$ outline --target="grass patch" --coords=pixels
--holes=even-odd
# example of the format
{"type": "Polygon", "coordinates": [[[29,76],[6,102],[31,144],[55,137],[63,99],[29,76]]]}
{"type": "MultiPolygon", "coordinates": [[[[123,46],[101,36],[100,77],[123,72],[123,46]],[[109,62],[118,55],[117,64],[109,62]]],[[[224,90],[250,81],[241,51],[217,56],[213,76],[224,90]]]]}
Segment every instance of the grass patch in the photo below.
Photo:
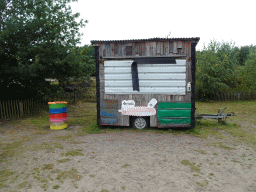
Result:
{"type": "Polygon", "coordinates": [[[59,172],[56,178],[56,180],[58,180],[69,179],[78,181],[81,180],[82,176],[78,174],[78,170],[77,170],[74,168],[73,168],[69,171],[65,171],[59,172]]]}
{"type": "Polygon", "coordinates": [[[235,160],[231,160],[231,162],[238,163],[242,163],[242,162],[235,160]]]}
{"type": "Polygon", "coordinates": [[[33,147],[34,152],[36,150],[43,150],[45,149],[48,150],[46,149],[51,150],[53,149],[53,146],[49,143],[41,143],[43,144],[39,144],[34,146],[33,147]]]}
{"type": "Polygon", "coordinates": [[[58,189],[60,186],[59,185],[55,185],[54,184],[53,189],[58,189]]]}
{"type": "Polygon", "coordinates": [[[81,136],[89,134],[93,134],[102,133],[103,131],[99,129],[98,125],[94,122],[94,123],[87,126],[84,126],[80,128],[80,132],[76,133],[77,136],[81,136]]]}
{"type": "Polygon", "coordinates": [[[57,160],[58,163],[64,163],[70,161],[70,159],[68,158],[65,159],[57,160]]]}
{"type": "Polygon", "coordinates": [[[50,177],[52,176],[48,175],[47,178],[51,181],[55,180],[54,179],[50,177]]]}
{"type": "Polygon", "coordinates": [[[15,123],[19,122],[20,127],[30,127],[32,126],[34,128],[35,134],[46,133],[49,131],[50,131],[49,124],[49,111],[43,110],[38,114],[28,116],[30,117],[25,117],[17,120],[17,122],[12,122],[15,123]],[[49,129],[45,129],[46,126],[49,129]]]}
{"type": "Polygon", "coordinates": [[[193,150],[196,151],[202,154],[207,154],[206,151],[202,150],[193,150]]]}
{"type": "Polygon", "coordinates": [[[121,189],[124,190],[125,190],[125,186],[121,186],[121,189]]]}
{"type": "Polygon", "coordinates": [[[53,168],[54,165],[52,164],[44,164],[44,166],[42,168],[43,170],[48,169],[48,170],[53,168]]]}
{"type": "Polygon", "coordinates": [[[25,138],[27,139],[15,141],[11,143],[6,143],[4,147],[2,149],[2,153],[0,155],[0,163],[3,162],[7,161],[10,158],[14,156],[17,157],[21,157],[18,155],[21,155],[24,151],[25,150],[23,146],[21,145],[25,142],[31,139],[29,138],[25,138]]]}
{"type": "Polygon", "coordinates": [[[93,178],[94,177],[96,176],[94,175],[89,175],[89,177],[93,178]]]}
{"type": "Polygon", "coordinates": [[[19,189],[25,188],[28,184],[28,182],[26,181],[24,181],[17,186],[19,189]]]}
{"type": "Polygon", "coordinates": [[[221,142],[216,143],[212,144],[215,146],[213,147],[217,147],[227,150],[236,150],[236,148],[229,147],[222,144],[224,143],[221,142]]]}
{"type": "Polygon", "coordinates": [[[211,176],[215,175],[213,173],[209,173],[210,177],[211,176]]]}
{"type": "Polygon", "coordinates": [[[132,165],[126,164],[125,164],[121,167],[124,168],[132,165]]]}
{"type": "Polygon", "coordinates": [[[194,166],[197,164],[193,163],[192,163],[188,160],[182,160],[181,163],[182,164],[186,166],[189,165],[191,169],[191,172],[195,172],[194,171],[198,172],[202,169],[200,169],[200,165],[194,166]]]}
{"type": "Polygon", "coordinates": [[[218,156],[218,153],[213,153],[214,156],[218,156]]]}
{"type": "MultiPolygon", "coordinates": [[[[19,174],[14,177],[12,178],[11,179],[9,183],[14,183],[18,178],[19,177],[21,176],[19,174]]],[[[21,172],[21,174],[22,174],[22,173],[21,172]]]]}
{"type": "Polygon", "coordinates": [[[84,154],[79,151],[83,151],[81,149],[77,149],[75,150],[71,150],[65,153],[61,153],[62,156],[83,156],[84,154]]]}
{"type": "Polygon", "coordinates": [[[46,183],[42,185],[41,188],[45,189],[45,191],[48,187],[46,183]]]}
{"type": "Polygon", "coordinates": [[[62,144],[56,142],[55,144],[54,142],[54,148],[64,149],[62,145],[62,144]]]}
{"type": "MultiPolygon", "coordinates": [[[[239,124],[244,125],[245,123],[250,124],[256,125],[256,120],[255,122],[256,116],[255,110],[256,106],[256,100],[254,101],[240,101],[210,102],[196,102],[197,113],[204,113],[217,114],[218,109],[220,108],[227,107],[227,109],[222,113],[227,113],[231,111],[236,112],[234,113],[238,116],[234,116],[228,117],[227,121],[227,125],[218,125],[216,120],[212,120],[211,122],[213,122],[211,126],[208,126],[211,130],[217,128],[222,130],[232,135],[234,139],[241,142],[242,141],[248,144],[252,144],[254,146],[256,145],[256,141],[255,134],[253,134],[243,131],[242,127],[239,124]],[[229,121],[231,122],[232,121],[234,123],[229,123],[229,121]],[[213,126],[214,123],[217,126],[213,126]],[[251,116],[247,115],[250,114],[251,116]]],[[[210,119],[206,121],[210,122],[210,119]]],[[[205,130],[200,131],[205,132],[205,130]]],[[[201,129],[204,129],[202,126],[201,129]]]]}
{"type": "Polygon", "coordinates": [[[108,190],[104,189],[99,192],[110,192],[108,190]]]}
{"type": "Polygon", "coordinates": [[[206,179],[204,183],[196,182],[196,183],[202,187],[203,187],[209,184],[209,180],[208,182],[206,179]]]}
{"type": "Polygon", "coordinates": [[[68,141],[68,143],[73,144],[79,144],[86,143],[88,142],[84,142],[80,141],[82,142],[74,141],[68,141]]]}
{"type": "Polygon", "coordinates": [[[14,174],[15,173],[8,169],[4,169],[6,170],[1,170],[0,173],[0,188],[8,187],[7,186],[5,183],[8,179],[8,178],[14,174]]]}
{"type": "Polygon", "coordinates": [[[67,135],[55,137],[55,139],[61,140],[64,141],[74,139],[74,134],[69,134],[67,135]]]}

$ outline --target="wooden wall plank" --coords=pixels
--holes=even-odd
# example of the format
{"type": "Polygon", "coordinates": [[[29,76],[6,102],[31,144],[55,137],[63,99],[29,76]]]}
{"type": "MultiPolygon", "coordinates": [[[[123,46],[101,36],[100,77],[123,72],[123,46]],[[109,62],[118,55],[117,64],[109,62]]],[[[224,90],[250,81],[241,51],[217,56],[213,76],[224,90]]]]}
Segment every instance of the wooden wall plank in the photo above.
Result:
{"type": "MultiPolygon", "coordinates": [[[[138,64],[138,73],[177,73],[184,73],[186,72],[186,68],[185,66],[181,66],[177,67],[176,65],[170,64],[156,65],[158,64],[152,65],[154,64],[138,64]]],[[[131,66],[125,67],[123,66],[119,67],[121,66],[117,67],[105,67],[104,73],[107,74],[113,74],[118,73],[116,74],[125,73],[131,73],[131,66]]]]}
{"type": "MultiPolygon", "coordinates": [[[[186,74],[184,73],[168,73],[164,74],[160,73],[154,74],[147,73],[149,74],[139,74],[139,79],[142,80],[146,80],[150,79],[161,80],[165,79],[172,80],[185,80],[186,78],[186,74]]],[[[126,79],[127,80],[131,80],[132,78],[132,74],[125,73],[123,74],[105,74],[105,80],[116,80],[120,79],[122,80],[126,79]]]]}
{"type": "Polygon", "coordinates": [[[177,42],[173,42],[173,53],[176,54],[177,54],[177,42]]]}
{"type": "Polygon", "coordinates": [[[131,87],[106,87],[105,90],[105,94],[139,94],[139,95],[143,94],[158,93],[164,94],[179,95],[185,95],[185,87],[172,87],[174,88],[158,87],[153,88],[145,87],[140,87],[140,92],[134,91],[133,90],[131,87]]]}
{"type": "MultiPolygon", "coordinates": [[[[140,87],[175,87],[180,86],[184,87],[186,86],[186,82],[183,80],[140,80],[139,85],[140,83],[140,87]]],[[[132,80],[105,80],[106,81],[101,83],[102,86],[102,83],[105,83],[105,87],[132,87],[132,80]]]]}

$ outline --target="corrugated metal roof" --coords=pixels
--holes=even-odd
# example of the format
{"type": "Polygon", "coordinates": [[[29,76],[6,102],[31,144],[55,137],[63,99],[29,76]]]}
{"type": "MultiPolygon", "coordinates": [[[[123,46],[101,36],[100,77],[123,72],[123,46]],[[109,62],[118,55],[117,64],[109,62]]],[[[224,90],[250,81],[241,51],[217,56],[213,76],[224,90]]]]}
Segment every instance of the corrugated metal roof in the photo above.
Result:
{"type": "Polygon", "coordinates": [[[136,42],[153,41],[169,41],[167,40],[176,41],[186,41],[190,40],[198,42],[200,39],[200,37],[190,37],[188,38],[158,38],[142,39],[137,39],[121,40],[91,40],[92,45],[93,44],[100,43],[110,43],[117,42],[115,43],[122,42],[136,42]]]}

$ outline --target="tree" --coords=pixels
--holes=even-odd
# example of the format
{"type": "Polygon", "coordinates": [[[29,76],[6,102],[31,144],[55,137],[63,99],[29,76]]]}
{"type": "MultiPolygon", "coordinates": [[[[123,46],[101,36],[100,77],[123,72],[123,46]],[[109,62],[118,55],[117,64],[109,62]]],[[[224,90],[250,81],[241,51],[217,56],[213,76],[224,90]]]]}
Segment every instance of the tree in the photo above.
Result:
{"type": "Polygon", "coordinates": [[[228,89],[236,87],[237,82],[236,80],[237,58],[238,52],[233,43],[220,43],[213,40],[208,46],[204,48],[201,52],[197,52],[196,75],[196,94],[199,99],[211,98],[216,92],[223,91],[227,91],[228,89]]]}
{"type": "Polygon", "coordinates": [[[239,55],[239,61],[240,65],[244,65],[244,63],[247,58],[250,51],[250,47],[248,46],[243,46],[240,48],[239,55]]]}
{"type": "Polygon", "coordinates": [[[30,87],[44,92],[44,88],[48,87],[49,83],[45,82],[45,78],[57,78],[62,86],[69,76],[84,76],[88,75],[87,69],[81,64],[79,59],[76,54],[76,46],[80,41],[81,34],[79,32],[79,27],[84,27],[87,22],[81,19],[78,23],[76,20],[80,13],[72,14],[71,8],[68,4],[72,0],[29,0],[25,1],[15,0],[2,0],[0,4],[0,11],[1,15],[0,20],[0,61],[1,59],[0,74],[1,78],[0,83],[0,87],[5,87],[14,81],[19,82],[24,86],[30,87]]]}
{"type": "Polygon", "coordinates": [[[239,88],[243,91],[254,92],[256,92],[256,83],[255,79],[256,75],[256,49],[252,49],[248,55],[248,57],[245,62],[245,65],[241,67],[241,70],[239,75],[242,80],[242,82],[239,88]]]}

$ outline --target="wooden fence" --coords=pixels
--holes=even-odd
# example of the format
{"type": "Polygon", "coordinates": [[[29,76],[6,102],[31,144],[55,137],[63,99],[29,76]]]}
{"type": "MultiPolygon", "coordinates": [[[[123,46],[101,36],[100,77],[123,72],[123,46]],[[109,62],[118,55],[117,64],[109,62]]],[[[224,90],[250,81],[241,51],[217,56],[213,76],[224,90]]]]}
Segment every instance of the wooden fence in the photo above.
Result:
{"type": "Polygon", "coordinates": [[[74,103],[81,100],[87,102],[96,102],[96,91],[80,92],[82,91],[74,91],[72,92],[67,92],[62,94],[64,95],[58,96],[60,95],[56,96],[49,97],[45,100],[52,101],[61,101],[59,100],[66,101],[72,103],[74,103]]]}
{"type": "Polygon", "coordinates": [[[241,93],[237,92],[233,92],[225,93],[219,92],[214,95],[214,100],[219,101],[233,101],[238,100],[236,101],[245,100],[256,100],[256,93],[254,92],[255,93],[243,92],[241,93]]]}
{"type": "Polygon", "coordinates": [[[46,96],[40,99],[30,98],[31,99],[17,100],[4,100],[0,101],[0,120],[5,120],[10,119],[16,117],[20,117],[34,114],[42,109],[46,106],[48,101],[66,101],[70,103],[74,103],[77,101],[81,100],[87,102],[96,102],[96,91],[93,91],[89,92],[73,92],[61,95],[62,96],[54,96],[48,97],[46,96]]]}
{"type": "Polygon", "coordinates": [[[42,109],[45,103],[46,102],[42,99],[38,99],[30,98],[31,99],[17,100],[4,100],[0,101],[0,118],[1,120],[5,120],[10,119],[14,117],[20,117],[33,114],[37,112],[41,109],[42,109]]]}

